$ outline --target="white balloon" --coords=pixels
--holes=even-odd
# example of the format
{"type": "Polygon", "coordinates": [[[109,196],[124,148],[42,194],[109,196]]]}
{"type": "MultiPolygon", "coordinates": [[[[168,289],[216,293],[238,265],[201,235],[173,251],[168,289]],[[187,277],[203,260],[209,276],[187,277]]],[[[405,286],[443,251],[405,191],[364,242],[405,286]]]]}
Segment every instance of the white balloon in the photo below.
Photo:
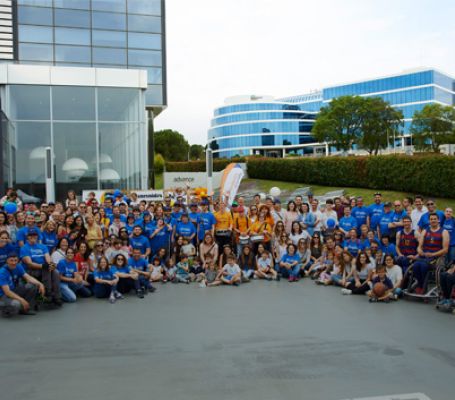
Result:
{"type": "Polygon", "coordinates": [[[260,198],[261,200],[265,200],[266,198],[266,194],[264,193],[259,193],[260,198]]]}
{"type": "Polygon", "coordinates": [[[276,187],[272,187],[269,192],[271,196],[276,197],[278,197],[281,193],[281,192],[280,188],[276,187]]]}

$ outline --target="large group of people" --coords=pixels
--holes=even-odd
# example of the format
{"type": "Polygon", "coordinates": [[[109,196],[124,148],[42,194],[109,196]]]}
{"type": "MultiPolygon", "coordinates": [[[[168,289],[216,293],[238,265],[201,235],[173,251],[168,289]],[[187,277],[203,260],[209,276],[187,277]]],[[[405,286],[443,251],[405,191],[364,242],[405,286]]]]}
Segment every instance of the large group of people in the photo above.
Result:
{"type": "Polygon", "coordinates": [[[158,283],[195,283],[202,287],[226,285],[235,286],[254,280],[286,280],[291,283],[307,278],[322,286],[338,286],[345,295],[366,295],[371,302],[388,302],[401,298],[404,288],[409,293],[424,296],[428,288],[429,276],[433,275],[439,292],[438,304],[455,305],[452,296],[455,283],[455,222],[452,209],[438,210],[435,201],[418,196],[385,202],[379,192],[375,194],[371,205],[365,205],[363,198],[342,196],[320,202],[311,193],[293,198],[284,206],[278,197],[256,195],[248,205],[240,195],[231,205],[219,199],[200,196],[188,189],[169,189],[161,202],[139,201],[135,193],[127,194],[117,190],[98,200],[93,192],[83,201],[71,190],[63,202],[24,205],[12,187],[0,201],[0,308],[3,315],[34,314],[43,303],[56,308],[81,298],[93,296],[114,303],[132,292],[142,299],[147,293],[155,291],[158,283]]]}

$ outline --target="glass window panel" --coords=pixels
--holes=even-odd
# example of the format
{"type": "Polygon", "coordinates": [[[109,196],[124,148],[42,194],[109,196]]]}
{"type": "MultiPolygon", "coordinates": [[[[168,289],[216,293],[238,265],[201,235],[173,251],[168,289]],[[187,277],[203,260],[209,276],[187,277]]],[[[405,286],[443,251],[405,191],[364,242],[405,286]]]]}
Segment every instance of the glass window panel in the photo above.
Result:
{"type": "Polygon", "coordinates": [[[147,71],[148,83],[151,84],[161,84],[162,82],[162,70],[161,68],[153,67],[143,67],[129,66],[130,69],[142,69],[147,71]]]}
{"type": "Polygon", "coordinates": [[[93,67],[102,68],[125,68],[125,65],[108,64],[93,64],[93,67]]]}
{"type": "Polygon", "coordinates": [[[53,120],[95,120],[95,89],[90,87],[58,86],[54,86],[52,89],[53,115],[53,120]]]}
{"type": "Polygon", "coordinates": [[[90,47],[84,46],[63,46],[55,45],[55,60],[62,62],[73,62],[90,63],[91,59],[91,51],[90,47]]]}
{"type": "Polygon", "coordinates": [[[126,8],[126,0],[92,0],[92,9],[95,10],[105,11],[118,12],[125,12],[126,8]]]}
{"type": "Polygon", "coordinates": [[[77,68],[86,67],[90,67],[93,65],[89,62],[84,63],[78,62],[55,62],[55,65],[60,66],[77,67],[77,68]]]}
{"type": "Polygon", "coordinates": [[[21,59],[41,61],[53,61],[53,50],[52,45],[37,44],[33,44],[21,43],[19,46],[19,58],[21,59]]]}
{"type": "Polygon", "coordinates": [[[92,12],[92,25],[94,29],[103,29],[122,30],[126,30],[126,14],[121,14],[102,12],[92,12]]]}
{"type": "MultiPolygon", "coordinates": [[[[87,188],[96,188],[97,184],[96,171],[96,127],[95,123],[53,123],[54,148],[56,171],[56,182],[83,185],[87,188]],[[68,160],[72,160],[69,163],[65,164],[68,160]]],[[[81,186],[77,187],[80,191],[81,186]]]]}
{"type": "Polygon", "coordinates": [[[25,85],[9,85],[9,119],[14,120],[50,120],[50,94],[49,87],[45,86],[25,85]]]}
{"type": "Polygon", "coordinates": [[[141,183],[140,181],[142,160],[145,155],[143,146],[141,144],[141,137],[144,133],[145,128],[145,124],[135,123],[126,124],[118,123],[99,123],[99,134],[100,154],[106,154],[114,161],[112,165],[101,165],[101,169],[113,169],[109,175],[113,177],[118,174],[120,180],[115,182],[107,180],[101,182],[102,188],[139,188],[141,183]]]}
{"type": "Polygon", "coordinates": [[[86,45],[90,45],[90,31],[85,29],[71,28],[59,28],[55,27],[55,43],[64,44],[86,45]]]}
{"type": "Polygon", "coordinates": [[[122,49],[115,49],[101,48],[93,47],[93,63],[107,64],[126,65],[126,50],[122,49]]]}
{"type": "Polygon", "coordinates": [[[121,47],[126,47],[126,32],[105,31],[101,30],[92,30],[92,42],[94,46],[100,46],[121,47]]]}
{"type": "Polygon", "coordinates": [[[54,4],[56,8],[63,8],[78,9],[82,9],[89,10],[90,8],[90,0],[54,0],[54,4]]]}
{"type": "Polygon", "coordinates": [[[23,6],[18,6],[18,20],[19,24],[26,24],[49,25],[53,24],[52,8],[33,7],[23,6]]]}
{"type": "Polygon", "coordinates": [[[160,34],[154,34],[142,33],[128,32],[128,47],[131,48],[149,49],[154,50],[161,50],[161,44],[162,38],[160,34]]]}
{"type": "Polygon", "coordinates": [[[90,26],[90,13],[87,11],[73,10],[59,9],[55,9],[55,25],[60,26],[78,27],[89,28],[90,26]]]}
{"type": "Polygon", "coordinates": [[[128,0],[128,13],[141,14],[161,15],[161,0],[128,0]]]}
{"type": "Polygon", "coordinates": [[[18,4],[21,5],[39,6],[46,7],[52,7],[53,3],[53,0],[18,0],[18,4]]]}
{"type": "Polygon", "coordinates": [[[21,25],[19,28],[19,42],[30,42],[49,43],[53,43],[53,33],[51,27],[38,26],[21,25]]]}
{"type": "Polygon", "coordinates": [[[20,121],[14,123],[17,141],[16,154],[16,183],[45,183],[44,147],[51,145],[51,131],[49,122],[28,122],[20,121]]]}
{"type": "Polygon", "coordinates": [[[146,93],[146,104],[149,105],[158,105],[163,104],[163,87],[160,85],[149,85],[147,90],[146,93]]]}
{"type": "Polygon", "coordinates": [[[161,66],[162,60],[162,53],[158,51],[138,50],[128,50],[128,63],[132,65],[155,66],[161,66]]]}
{"type": "Polygon", "coordinates": [[[139,121],[142,110],[140,107],[140,90],[136,89],[120,88],[98,88],[98,119],[101,121],[139,121]]]}
{"type": "Polygon", "coordinates": [[[128,15],[128,30],[131,31],[145,32],[156,33],[161,33],[161,17],[150,16],[134,15],[128,15]]]}

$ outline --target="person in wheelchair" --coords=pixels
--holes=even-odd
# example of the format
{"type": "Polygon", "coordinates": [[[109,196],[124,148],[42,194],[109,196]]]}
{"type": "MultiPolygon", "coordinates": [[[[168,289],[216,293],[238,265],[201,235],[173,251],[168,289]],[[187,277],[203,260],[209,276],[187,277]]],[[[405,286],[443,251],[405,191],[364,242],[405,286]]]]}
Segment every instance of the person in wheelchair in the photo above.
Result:
{"type": "Polygon", "coordinates": [[[455,264],[451,264],[453,265],[447,270],[440,273],[440,280],[439,280],[441,292],[441,296],[437,306],[455,307],[455,300],[451,297],[455,286],[455,264]]]}
{"type": "Polygon", "coordinates": [[[408,216],[404,216],[402,222],[403,220],[403,230],[397,232],[396,239],[396,249],[397,255],[396,262],[402,269],[404,274],[409,267],[418,257],[417,250],[419,242],[419,235],[412,227],[412,219],[408,216]]]}
{"type": "Polygon", "coordinates": [[[422,295],[426,292],[425,284],[428,272],[433,269],[434,269],[441,259],[445,259],[449,246],[449,232],[440,226],[439,217],[437,213],[431,213],[429,216],[429,227],[423,231],[419,239],[419,244],[417,249],[418,255],[418,259],[413,263],[412,270],[414,281],[410,288],[412,292],[414,290],[416,294],[422,295]]]}

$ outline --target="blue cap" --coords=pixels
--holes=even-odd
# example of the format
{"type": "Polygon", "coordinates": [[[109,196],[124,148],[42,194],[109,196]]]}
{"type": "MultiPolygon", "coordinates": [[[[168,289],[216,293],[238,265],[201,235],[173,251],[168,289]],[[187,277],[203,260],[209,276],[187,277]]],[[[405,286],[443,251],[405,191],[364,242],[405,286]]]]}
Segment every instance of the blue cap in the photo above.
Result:
{"type": "Polygon", "coordinates": [[[14,252],[10,252],[9,254],[8,252],[7,259],[12,258],[18,258],[18,254],[14,252]]]}
{"type": "Polygon", "coordinates": [[[27,233],[26,237],[27,236],[37,236],[39,235],[37,230],[35,229],[30,229],[27,233]]]}
{"type": "Polygon", "coordinates": [[[171,207],[169,207],[165,206],[164,208],[163,206],[163,211],[167,212],[171,211],[171,207]]]}

